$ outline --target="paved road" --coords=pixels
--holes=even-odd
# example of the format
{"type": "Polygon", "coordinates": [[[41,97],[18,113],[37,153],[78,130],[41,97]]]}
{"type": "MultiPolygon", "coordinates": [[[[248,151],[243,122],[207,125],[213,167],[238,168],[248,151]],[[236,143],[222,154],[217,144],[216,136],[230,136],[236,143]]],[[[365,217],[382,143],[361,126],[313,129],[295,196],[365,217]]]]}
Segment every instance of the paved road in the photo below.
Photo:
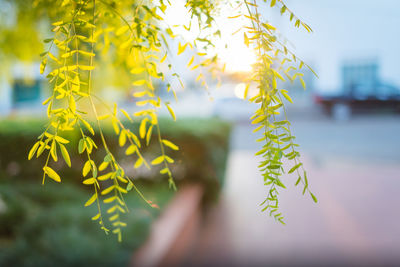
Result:
{"type": "MultiPolygon", "coordinates": [[[[258,146],[251,135],[251,126],[244,124],[237,124],[232,139],[232,151],[229,157],[226,185],[220,203],[209,216],[196,248],[196,255],[191,260],[200,264],[243,266],[330,265],[373,265],[381,266],[400,265],[400,139],[400,116],[359,116],[346,123],[335,123],[323,117],[293,117],[293,130],[301,147],[300,151],[307,170],[312,189],[319,198],[319,204],[314,204],[309,197],[303,197],[299,189],[291,188],[281,194],[281,207],[288,225],[282,227],[260,211],[258,204],[263,200],[266,190],[257,169],[257,162],[253,156],[258,146]]],[[[296,177],[287,176],[286,180],[288,184],[294,184],[296,177]]]]}

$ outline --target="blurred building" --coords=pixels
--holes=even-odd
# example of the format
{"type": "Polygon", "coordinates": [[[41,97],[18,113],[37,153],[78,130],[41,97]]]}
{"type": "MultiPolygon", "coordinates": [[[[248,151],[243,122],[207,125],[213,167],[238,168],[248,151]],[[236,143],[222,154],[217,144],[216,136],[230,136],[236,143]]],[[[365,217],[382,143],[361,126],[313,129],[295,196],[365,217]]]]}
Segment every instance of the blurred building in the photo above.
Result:
{"type": "Polygon", "coordinates": [[[16,111],[29,114],[37,114],[45,111],[41,111],[42,107],[41,103],[45,98],[47,94],[46,87],[46,83],[44,82],[44,78],[39,72],[39,64],[29,63],[20,63],[22,62],[12,65],[9,75],[4,74],[0,75],[0,115],[4,116],[9,115],[16,111]]]}

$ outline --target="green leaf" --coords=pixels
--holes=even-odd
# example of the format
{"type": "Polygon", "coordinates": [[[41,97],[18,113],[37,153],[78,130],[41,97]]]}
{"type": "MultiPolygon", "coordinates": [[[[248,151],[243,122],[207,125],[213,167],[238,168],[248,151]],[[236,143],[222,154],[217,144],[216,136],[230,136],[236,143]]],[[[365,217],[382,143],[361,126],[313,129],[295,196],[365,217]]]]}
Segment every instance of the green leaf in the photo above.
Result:
{"type": "Polygon", "coordinates": [[[289,172],[289,174],[292,173],[299,168],[302,164],[303,163],[299,163],[297,164],[289,170],[288,174],[289,172]]]}
{"type": "Polygon", "coordinates": [[[286,186],[278,179],[275,180],[275,181],[277,185],[285,189],[286,189],[286,186]]]}
{"type": "Polygon", "coordinates": [[[129,182],[126,189],[127,191],[131,191],[133,187],[133,184],[130,180],[129,182]]]}
{"type": "Polygon", "coordinates": [[[82,138],[79,140],[78,149],[79,154],[82,154],[84,152],[85,148],[85,142],[83,138],[82,138]]]}
{"type": "Polygon", "coordinates": [[[111,154],[107,154],[104,158],[103,161],[106,162],[111,162],[112,161],[112,157],[111,154]]]}
{"type": "Polygon", "coordinates": [[[313,195],[310,191],[310,194],[314,202],[317,203],[318,201],[314,194],[313,195]]]}
{"type": "Polygon", "coordinates": [[[308,181],[306,171],[304,171],[304,174],[305,186],[308,187],[308,181]]]}

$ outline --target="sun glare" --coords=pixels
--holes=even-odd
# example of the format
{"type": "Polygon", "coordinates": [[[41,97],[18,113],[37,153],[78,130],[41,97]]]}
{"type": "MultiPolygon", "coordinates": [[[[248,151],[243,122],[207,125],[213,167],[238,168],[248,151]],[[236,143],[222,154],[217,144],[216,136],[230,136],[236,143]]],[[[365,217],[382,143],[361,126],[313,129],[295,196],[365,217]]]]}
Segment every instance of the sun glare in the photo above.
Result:
{"type": "MultiPolygon", "coordinates": [[[[237,15],[238,11],[224,9],[219,16],[215,18],[216,23],[221,31],[221,38],[217,38],[213,40],[215,45],[215,51],[211,51],[211,54],[218,54],[222,64],[225,64],[225,70],[230,73],[241,72],[249,72],[252,70],[252,66],[256,61],[256,56],[253,50],[245,45],[243,39],[243,30],[237,30],[242,27],[244,22],[241,18],[231,19],[227,17],[237,15]]],[[[174,31],[187,41],[192,41],[199,35],[199,29],[197,23],[192,23],[190,31],[185,30],[183,27],[174,27],[174,25],[180,25],[182,24],[189,25],[190,18],[187,10],[184,5],[184,1],[180,0],[173,1],[172,7],[167,9],[165,22],[169,25],[173,27],[174,31]]]]}
{"type": "Polygon", "coordinates": [[[234,89],[234,93],[237,98],[244,99],[245,97],[244,93],[245,95],[246,85],[244,83],[240,83],[236,85],[234,89]]]}

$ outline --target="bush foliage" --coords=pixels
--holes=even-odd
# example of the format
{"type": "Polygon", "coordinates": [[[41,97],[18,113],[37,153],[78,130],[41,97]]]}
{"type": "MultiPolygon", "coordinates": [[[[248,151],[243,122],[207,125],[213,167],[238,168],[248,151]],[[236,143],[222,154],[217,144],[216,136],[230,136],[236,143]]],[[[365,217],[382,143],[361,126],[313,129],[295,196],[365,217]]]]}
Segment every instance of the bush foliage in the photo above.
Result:
{"type": "MultiPolygon", "coordinates": [[[[125,237],[122,243],[116,244],[114,238],[110,238],[93,226],[96,222],[88,220],[89,216],[97,214],[94,205],[84,209],[82,204],[89,198],[91,192],[82,184],[80,169],[70,169],[61,164],[56,169],[64,178],[65,185],[61,187],[53,181],[44,186],[38,186],[37,178],[40,173],[40,161],[26,161],[27,146],[32,143],[34,136],[41,131],[44,120],[8,120],[0,122],[0,150],[9,152],[0,154],[0,239],[0,266],[109,266],[113,265],[126,266],[133,251],[144,242],[148,234],[151,222],[158,216],[160,209],[150,209],[137,194],[128,194],[125,199],[131,211],[123,216],[127,226],[123,231],[125,237]]],[[[177,123],[166,120],[159,120],[164,129],[164,137],[171,137],[181,148],[173,155],[176,160],[171,167],[175,172],[178,185],[188,182],[200,183],[205,187],[205,202],[215,199],[223,182],[229,142],[230,125],[219,120],[206,120],[194,119],[182,120],[177,123]]],[[[158,170],[147,171],[143,165],[135,174],[135,182],[146,197],[162,209],[174,194],[165,181],[160,181],[158,170]]],[[[71,151],[72,159],[77,166],[84,164],[84,159],[80,158],[78,151],[71,151]]],[[[110,142],[110,148],[117,156],[124,153],[117,143],[110,142]]],[[[144,157],[152,156],[156,148],[149,146],[143,153],[144,157]]],[[[78,143],[79,137],[78,133],[70,132],[68,139],[78,143]]],[[[111,126],[103,128],[106,136],[113,134],[111,126]]],[[[120,164],[127,164],[126,171],[133,163],[128,159],[120,164]]],[[[101,151],[94,154],[94,160],[101,159],[101,151]]]]}

